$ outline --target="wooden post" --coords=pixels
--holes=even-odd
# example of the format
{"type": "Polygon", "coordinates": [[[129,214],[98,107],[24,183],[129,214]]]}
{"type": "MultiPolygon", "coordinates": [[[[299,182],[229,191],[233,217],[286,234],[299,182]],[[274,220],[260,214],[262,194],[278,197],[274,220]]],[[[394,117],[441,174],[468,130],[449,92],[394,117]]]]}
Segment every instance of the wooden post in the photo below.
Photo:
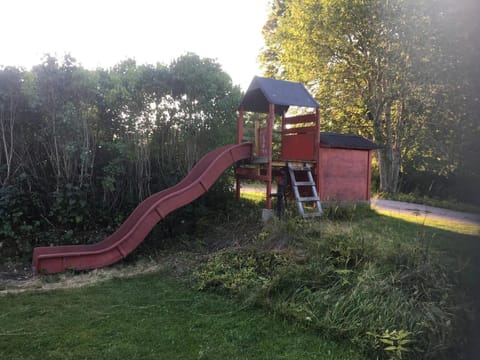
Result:
{"type": "Polygon", "coordinates": [[[286,121],[286,115],[285,117],[286,111],[283,111],[282,113],[281,126],[280,145],[280,159],[283,159],[284,157],[284,146],[283,142],[284,138],[284,134],[287,126],[286,121]]]}
{"type": "MultiPolygon", "coordinates": [[[[253,155],[257,157],[259,157],[259,151],[260,131],[260,123],[258,119],[257,118],[254,122],[254,144],[252,150],[253,155]]],[[[256,164],[258,165],[255,165],[256,173],[257,176],[260,176],[260,164],[256,164]]]]}
{"type": "Polygon", "coordinates": [[[243,136],[243,106],[242,106],[239,111],[239,112],[237,120],[237,144],[239,144],[242,142],[243,136]]]}
{"type": "MultiPolygon", "coordinates": [[[[237,121],[237,144],[241,144],[243,137],[243,105],[239,110],[237,121]]],[[[240,192],[241,188],[241,184],[240,179],[237,174],[236,179],[236,200],[239,201],[240,199],[241,194],[240,192]]]]}
{"type": "Polygon", "coordinates": [[[267,177],[266,196],[266,208],[271,210],[272,204],[271,196],[272,178],[272,159],[273,137],[273,128],[275,113],[275,104],[269,104],[269,113],[267,123],[267,138],[266,140],[268,148],[267,157],[267,166],[266,173],[267,177]]]}
{"type": "Polygon", "coordinates": [[[371,192],[371,155],[372,151],[368,149],[367,154],[368,152],[367,159],[367,182],[366,197],[366,201],[370,202],[371,192]]]}
{"type": "Polygon", "coordinates": [[[241,196],[241,187],[240,189],[241,185],[240,180],[237,174],[236,179],[236,201],[239,201],[241,196]]]}
{"type": "Polygon", "coordinates": [[[322,193],[320,188],[321,184],[320,185],[321,179],[321,167],[322,165],[320,161],[320,126],[320,109],[318,108],[317,107],[316,112],[315,132],[314,149],[315,159],[316,163],[315,174],[316,178],[315,180],[317,189],[317,193],[320,195],[322,193]]]}

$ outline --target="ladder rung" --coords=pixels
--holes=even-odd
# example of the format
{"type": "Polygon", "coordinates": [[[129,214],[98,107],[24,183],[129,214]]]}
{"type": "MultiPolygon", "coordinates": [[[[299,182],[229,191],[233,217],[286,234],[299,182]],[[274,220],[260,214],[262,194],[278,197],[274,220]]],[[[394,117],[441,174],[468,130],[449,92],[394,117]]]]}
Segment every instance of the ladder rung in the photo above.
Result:
{"type": "Polygon", "coordinates": [[[303,214],[303,217],[315,217],[320,216],[323,214],[319,211],[317,212],[308,212],[303,214]]]}
{"type": "Polygon", "coordinates": [[[291,184],[294,186],[315,186],[315,183],[310,181],[295,181],[291,184]]]}
{"type": "Polygon", "coordinates": [[[289,167],[290,170],[295,171],[309,171],[312,169],[309,167],[289,167]]]}
{"type": "Polygon", "coordinates": [[[299,197],[298,201],[303,202],[310,202],[319,201],[319,198],[315,196],[311,196],[313,197],[299,197]]]}

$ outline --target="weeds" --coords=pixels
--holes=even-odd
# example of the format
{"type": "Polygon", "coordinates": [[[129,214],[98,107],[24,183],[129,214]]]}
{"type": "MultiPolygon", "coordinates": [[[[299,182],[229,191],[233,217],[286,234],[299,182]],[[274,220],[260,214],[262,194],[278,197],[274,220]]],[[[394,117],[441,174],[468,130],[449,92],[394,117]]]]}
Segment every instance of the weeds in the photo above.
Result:
{"type": "Polygon", "coordinates": [[[363,208],[349,210],[332,210],[330,218],[341,217],[340,221],[308,221],[294,217],[287,217],[281,220],[273,219],[257,234],[255,248],[224,252],[211,256],[196,275],[200,290],[219,290],[269,308],[276,313],[286,317],[299,324],[317,329],[324,333],[339,339],[348,339],[369,357],[381,359],[422,359],[437,358],[462,341],[462,322],[468,308],[456,275],[459,269],[444,261],[445,255],[432,248],[426,232],[417,232],[418,238],[407,239],[397,235],[395,226],[383,226],[381,231],[376,230],[380,223],[375,215],[363,208]],[[368,219],[373,222],[368,229],[368,219]]]}
{"type": "Polygon", "coordinates": [[[377,348],[383,346],[383,350],[389,354],[389,359],[393,360],[402,359],[403,355],[407,352],[411,351],[410,346],[413,341],[410,337],[411,337],[412,333],[408,331],[404,330],[391,330],[393,331],[385,330],[382,334],[378,334],[369,332],[367,334],[375,338],[375,344],[377,348]]]}
{"type": "Polygon", "coordinates": [[[285,255],[268,252],[259,252],[255,250],[224,251],[214,254],[199,270],[196,274],[198,281],[198,289],[203,290],[211,288],[220,288],[231,291],[239,291],[256,287],[261,287],[269,283],[276,272],[278,268],[287,266],[292,261],[285,255]]]}

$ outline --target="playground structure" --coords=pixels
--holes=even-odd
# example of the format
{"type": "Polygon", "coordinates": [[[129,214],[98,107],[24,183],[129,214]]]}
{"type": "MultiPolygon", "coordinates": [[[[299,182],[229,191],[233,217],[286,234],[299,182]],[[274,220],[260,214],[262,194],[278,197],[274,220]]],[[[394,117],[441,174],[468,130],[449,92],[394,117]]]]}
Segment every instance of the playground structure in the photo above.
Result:
{"type": "Polygon", "coordinates": [[[236,196],[240,198],[241,182],[244,178],[266,182],[266,208],[272,209],[272,177],[280,174],[292,189],[297,202],[300,216],[321,216],[321,201],[370,201],[371,151],[377,148],[375,144],[359,136],[326,133],[321,135],[319,106],[301,83],[255,77],[240,104],[237,125],[237,144],[220,147],[203,156],[180,183],[153,195],[141,202],[121,226],[107,238],[95,244],[46,247],[38,247],[33,250],[32,269],[34,273],[59,273],[69,269],[84,270],[108,266],[124,258],[140,244],[156,224],[171,212],[193,201],[205,193],[228,167],[236,164],[236,196]],[[251,130],[252,139],[245,139],[244,112],[267,114],[266,119],[257,118],[251,130]],[[305,114],[287,117],[286,114],[291,105],[309,109],[305,114]],[[275,117],[281,118],[279,130],[275,129],[275,117]],[[305,210],[305,204],[311,204],[309,212],[305,210]]]}
{"type": "Polygon", "coordinates": [[[290,177],[289,185],[296,199],[300,214],[304,216],[321,216],[320,202],[329,201],[368,202],[370,198],[371,160],[373,150],[379,148],[376,144],[360,136],[329,133],[321,133],[319,105],[301,83],[292,82],[259,77],[254,77],[240,104],[237,125],[237,142],[241,143],[246,140],[253,142],[252,159],[247,163],[236,168],[237,199],[240,197],[241,179],[263,180],[266,184],[266,206],[269,210],[272,205],[272,179],[283,169],[289,171],[290,177]],[[245,112],[267,114],[257,118],[250,127],[250,138],[243,138],[247,132],[244,122],[245,112]],[[303,109],[300,115],[287,116],[287,112],[292,105],[303,109]],[[311,203],[314,212],[306,213],[303,209],[303,203],[311,203]],[[281,120],[275,122],[276,118],[281,120]]]}

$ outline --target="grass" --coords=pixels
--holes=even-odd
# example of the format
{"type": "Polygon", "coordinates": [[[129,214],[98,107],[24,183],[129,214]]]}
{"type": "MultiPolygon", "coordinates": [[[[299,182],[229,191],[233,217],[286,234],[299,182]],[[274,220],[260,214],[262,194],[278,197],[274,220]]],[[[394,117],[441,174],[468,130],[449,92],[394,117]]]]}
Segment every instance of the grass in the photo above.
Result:
{"type": "Polygon", "coordinates": [[[214,294],[195,291],[184,284],[159,273],[110,280],[94,285],[80,288],[30,292],[0,296],[0,358],[7,359],[220,359],[363,359],[348,345],[323,339],[317,334],[252,308],[245,308],[240,304],[214,294]]]}
{"type": "MultiPolygon", "coordinates": [[[[459,350],[455,345],[468,343],[469,335],[466,329],[471,303],[466,294],[475,295],[480,274],[480,242],[474,230],[464,223],[447,222],[412,216],[394,217],[376,213],[364,207],[329,209],[322,220],[306,221],[296,218],[292,209],[282,221],[274,219],[262,227],[258,208],[248,201],[233,205],[227,212],[236,216],[216,216],[197,224],[197,235],[189,235],[188,241],[205,247],[207,261],[199,263],[197,257],[178,252],[156,269],[133,270],[128,265],[124,271],[138,273],[133,277],[110,278],[98,275],[102,282],[77,288],[38,290],[0,296],[0,358],[11,359],[163,358],[170,359],[325,359],[400,358],[406,359],[455,358],[459,350]],[[398,351],[399,335],[408,341],[409,351],[392,352],[382,341],[392,342],[398,351]],[[167,262],[182,268],[181,279],[166,274],[167,262]],[[197,281],[190,283],[192,274],[197,281]]],[[[89,277],[95,278],[95,271],[82,274],[43,278],[43,284],[33,285],[41,289],[89,283],[89,277]]],[[[252,199],[260,204],[264,196],[255,191],[252,199]]],[[[241,193],[244,199],[249,191],[241,193]]]]}
{"type": "Polygon", "coordinates": [[[213,254],[197,274],[200,288],[237,297],[243,301],[261,305],[296,322],[324,332],[337,339],[346,338],[370,358],[394,358],[415,359],[448,357],[454,358],[463,352],[467,341],[477,341],[469,333],[468,317],[473,308],[471,301],[480,298],[475,289],[480,275],[480,244],[477,227],[459,222],[448,222],[416,216],[387,216],[376,213],[363,206],[327,208],[321,221],[305,221],[290,214],[281,221],[273,219],[257,234],[256,242],[247,249],[235,249],[213,254]],[[394,342],[397,336],[406,336],[409,351],[393,346],[382,345],[382,341],[394,342]]]}
{"type": "Polygon", "coordinates": [[[254,191],[246,191],[241,193],[242,198],[248,200],[258,203],[264,202],[265,200],[265,194],[264,192],[254,191]]]}
{"type": "Polygon", "coordinates": [[[266,202],[265,201],[265,188],[255,184],[251,185],[245,189],[241,190],[241,197],[244,199],[252,201],[258,204],[266,202]]]}

